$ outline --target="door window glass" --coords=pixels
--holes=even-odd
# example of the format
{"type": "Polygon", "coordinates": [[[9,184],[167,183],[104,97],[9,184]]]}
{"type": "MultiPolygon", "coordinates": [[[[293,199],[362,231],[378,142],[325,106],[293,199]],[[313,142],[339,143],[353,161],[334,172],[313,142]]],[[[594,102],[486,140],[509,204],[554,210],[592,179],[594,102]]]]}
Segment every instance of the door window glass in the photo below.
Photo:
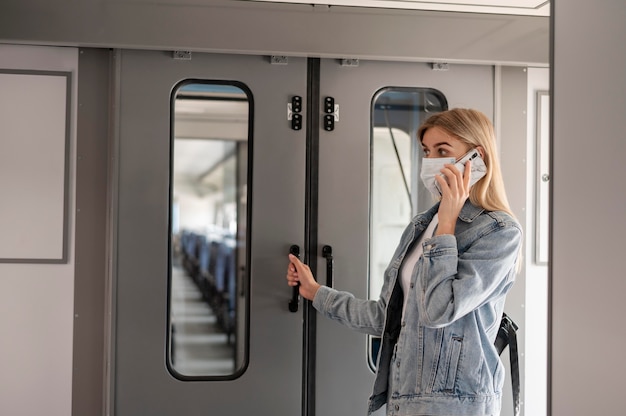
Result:
{"type": "MultiPolygon", "coordinates": [[[[430,207],[434,201],[420,181],[420,146],[416,139],[419,126],[430,115],[447,109],[447,99],[437,90],[425,88],[384,88],[375,95],[372,101],[371,165],[370,228],[370,262],[369,295],[370,299],[378,299],[382,287],[384,271],[388,264],[404,229],[414,215],[430,207]]],[[[380,340],[373,337],[369,337],[369,363],[374,369],[380,340]]]]}
{"type": "Polygon", "coordinates": [[[172,374],[181,379],[233,378],[244,368],[247,355],[246,323],[246,281],[248,205],[248,137],[250,129],[251,97],[243,85],[224,84],[220,82],[184,81],[177,86],[172,95],[172,139],[170,208],[170,269],[168,343],[167,363],[172,374]]]}

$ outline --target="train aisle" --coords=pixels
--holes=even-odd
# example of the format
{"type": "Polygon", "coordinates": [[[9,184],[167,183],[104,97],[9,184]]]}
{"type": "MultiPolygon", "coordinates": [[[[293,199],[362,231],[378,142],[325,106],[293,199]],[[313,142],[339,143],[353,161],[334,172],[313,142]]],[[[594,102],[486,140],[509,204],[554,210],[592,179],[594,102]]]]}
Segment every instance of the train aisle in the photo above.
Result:
{"type": "Polygon", "coordinates": [[[171,303],[172,323],[174,327],[172,341],[173,366],[179,374],[190,376],[221,375],[232,374],[234,370],[233,347],[228,344],[227,336],[218,325],[216,316],[202,296],[193,280],[187,275],[181,267],[174,266],[172,270],[172,298],[171,303]]]}

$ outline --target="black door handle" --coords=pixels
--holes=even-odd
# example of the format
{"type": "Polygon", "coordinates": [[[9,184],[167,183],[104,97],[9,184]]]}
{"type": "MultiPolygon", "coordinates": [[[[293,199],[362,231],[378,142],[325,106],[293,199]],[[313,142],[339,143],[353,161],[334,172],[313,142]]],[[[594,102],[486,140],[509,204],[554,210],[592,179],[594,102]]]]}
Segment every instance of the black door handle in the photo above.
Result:
{"type": "Polygon", "coordinates": [[[322,254],[326,261],[327,286],[333,288],[333,274],[334,262],[332,252],[332,247],[328,245],[324,245],[322,250],[322,254]]]}
{"type": "MultiPolygon", "coordinates": [[[[299,282],[298,285],[293,287],[292,297],[289,303],[289,312],[297,312],[299,307],[299,282]]],[[[291,254],[299,258],[300,258],[300,249],[298,245],[292,245],[289,250],[291,254]]]]}

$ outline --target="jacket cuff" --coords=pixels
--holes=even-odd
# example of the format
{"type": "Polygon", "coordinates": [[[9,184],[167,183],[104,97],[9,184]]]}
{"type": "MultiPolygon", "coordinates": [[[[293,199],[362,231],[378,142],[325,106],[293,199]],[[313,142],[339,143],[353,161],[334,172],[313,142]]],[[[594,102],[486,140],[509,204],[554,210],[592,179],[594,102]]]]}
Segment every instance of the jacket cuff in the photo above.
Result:
{"type": "Polygon", "coordinates": [[[314,297],[312,304],[315,309],[319,311],[323,311],[327,300],[331,293],[332,289],[326,286],[322,285],[317,291],[314,297]]]}

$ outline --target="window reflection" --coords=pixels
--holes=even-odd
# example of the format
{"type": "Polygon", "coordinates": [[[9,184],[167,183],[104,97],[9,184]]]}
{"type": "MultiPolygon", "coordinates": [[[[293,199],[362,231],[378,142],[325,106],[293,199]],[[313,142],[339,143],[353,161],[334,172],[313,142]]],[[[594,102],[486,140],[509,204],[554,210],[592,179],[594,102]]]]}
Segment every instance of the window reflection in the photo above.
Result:
{"type": "Polygon", "coordinates": [[[231,378],[243,367],[246,354],[245,327],[246,307],[244,279],[247,250],[246,242],[249,109],[250,101],[243,87],[219,83],[197,82],[182,82],[174,92],[173,99],[171,190],[171,268],[170,272],[168,365],[174,376],[185,379],[231,378]]]}
{"type": "MultiPolygon", "coordinates": [[[[377,299],[382,288],[384,272],[403,231],[414,215],[430,207],[434,201],[419,179],[420,147],[416,141],[417,129],[426,118],[433,114],[447,109],[447,101],[439,91],[427,88],[386,88],[378,92],[372,102],[371,164],[370,231],[370,264],[369,295],[370,299],[377,299]]],[[[370,367],[375,368],[379,342],[378,338],[370,337],[368,345],[370,367]]]]}

